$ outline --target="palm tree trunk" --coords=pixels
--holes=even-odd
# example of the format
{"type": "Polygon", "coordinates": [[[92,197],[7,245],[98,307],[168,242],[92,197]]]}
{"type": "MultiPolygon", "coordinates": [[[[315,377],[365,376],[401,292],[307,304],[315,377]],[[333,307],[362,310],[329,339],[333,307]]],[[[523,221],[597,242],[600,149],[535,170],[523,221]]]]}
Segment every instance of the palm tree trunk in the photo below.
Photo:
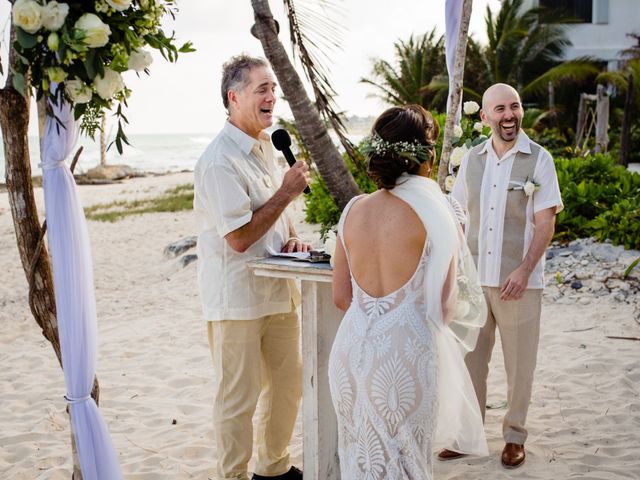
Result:
{"type": "MultiPolygon", "coordinates": [[[[41,228],[34,196],[28,144],[29,100],[12,87],[12,75],[9,71],[5,88],[0,90],[0,126],[2,130],[5,155],[6,182],[18,247],[22,265],[30,285],[30,305],[33,316],[42,330],[43,334],[51,344],[61,365],[61,358],[53,281],[49,257],[45,246],[42,242],[38,250],[40,238],[44,233],[41,228]]],[[[10,65],[13,60],[14,50],[10,48],[10,65]]],[[[10,46],[13,42],[14,34],[12,25],[10,46]]]]}
{"type": "MultiPolygon", "coordinates": [[[[12,74],[10,68],[5,86],[0,91],[0,128],[2,132],[5,156],[5,178],[20,258],[29,286],[29,304],[33,317],[41,329],[44,336],[51,344],[60,365],[62,365],[53,279],[50,260],[44,241],[46,226],[41,226],[34,197],[28,140],[29,108],[29,96],[27,91],[25,99],[12,85],[12,74]]],[[[73,480],[83,480],[72,433],[73,480]]],[[[95,377],[91,396],[99,403],[99,385],[95,377]]],[[[14,49],[9,48],[9,65],[16,61],[14,49]]],[[[12,24],[9,45],[12,45],[15,38],[15,30],[12,24]]]]}
{"type": "Polygon", "coordinates": [[[448,173],[448,164],[452,148],[453,132],[455,119],[462,97],[464,68],[469,25],[472,8],[472,0],[464,0],[462,8],[462,15],[459,28],[458,41],[456,47],[453,80],[453,90],[450,94],[450,108],[446,119],[442,150],[438,170],[438,182],[442,190],[444,190],[445,179],[448,173]]]}
{"type": "Polygon", "coordinates": [[[255,23],[255,32],[263,47],[266,56],[272,66],[291,109],[300,133],[305,142],[318,169],[338,207],[342,210],[351,198],[358,195],[360,191],[351,174],[347,168],[340,153],[333,143],[318,111],[306,94],[305,89],[285,50],[277,35],[276,25],[267,0],[252,0],[255,23]]]}

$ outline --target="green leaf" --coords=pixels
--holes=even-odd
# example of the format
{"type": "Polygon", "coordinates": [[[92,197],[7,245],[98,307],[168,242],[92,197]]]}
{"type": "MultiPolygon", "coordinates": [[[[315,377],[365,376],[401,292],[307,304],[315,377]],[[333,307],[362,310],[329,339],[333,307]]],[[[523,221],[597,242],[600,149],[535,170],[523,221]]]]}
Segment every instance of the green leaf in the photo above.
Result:
{"type": "Polygon", "coordinates": [[[15,89],[26,99],[26,94],[25,77],[20,73],[14,72],[12,78],[12,84],[15,89]]]}
{"type": "Polygon", "coordinates": [[[29,33],[17,27],[16,30],[16,39],[22,48],[28,49],[33,48],[37,43],[37,39],[36,35],[29,34],[29,33]]]}
{"type": "Polygon", "coordinates": [[[625,271],[623,275],[623,278],[626,279],[637,265],[640,263],[640,257],[639,257],[630,264],[625,271]]]}
{"type": "Polygon", "coordinates": [[[83,63],[88,76],[92,81],[96,77],[97,73],[97,68],[96,70],[95,65],[96,49],[90,49],[87,54],[86,58],[83,63]]]}
{"type": "Polygon", "coordinates": [[[196,50],[192,42],[186,42],[185,44],[180,47],[178,51],[181,53],[186,53],[195,52],[196,50]]]}

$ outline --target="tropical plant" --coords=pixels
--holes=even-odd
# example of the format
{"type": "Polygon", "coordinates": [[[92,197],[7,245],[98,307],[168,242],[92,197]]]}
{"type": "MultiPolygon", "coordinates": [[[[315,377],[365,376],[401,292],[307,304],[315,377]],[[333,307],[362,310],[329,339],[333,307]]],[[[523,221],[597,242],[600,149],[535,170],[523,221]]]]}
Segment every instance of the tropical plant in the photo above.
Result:
{"type": "MultiPolygon", "coordinates": [[[[336,203],[332,197],[323,178],[320,175],[313,173],[310,188],[311,192],[305,196],[305,205],[306,213],[305,220],[310,223],[320,224],[321,228],[320,230],[322,237],[338,223],[342,210],[336,203]]],[[[356,154],[360,157],[357,162],[352,161],[348,155],[344,154],[344,161],[361,191],[365,193],[370,193],[376,191],[377,187],[365,170],[361,166],[364,162],[362,155],[359,151],[359,147],[356,147],[356,154]]]]}
{"type": "Polygon", "coordinates": [[[531,8],[523,11],[523,0],[505,0],[496,15],[487,5],[485,20],[488,39],[488,44],[485,50],[488,84],[499,83],[508,83],[517,88],[523,98],[531,98],[546,90],[549,82],[560,82],[575,81],[599,73],[596,65],[587,58],[563,61],[563,50],[572,44],[565,34],[571,19],[557,11],[541,8],[531,8]]]}
{"type": "Polygon", "coordinates": [[[611,155],[596,154],[592,156],[562,159],[556,159],[555,163],[564,205],[564,209],[557,215],[555,239],[570,240],[575,238],[594,237],[599,241],[610,240],[615,244],[623,245],[627,248],[640,248],[640,175],[629,171],[617,164],[611,155]]]}
{"type": "Polygon", "coordinates": [[[439,99],[439,105],[433,105],[438,90],[429,87],[430,83],[438,76],[442,75],[445,63],[444,36],[437,37],[435,27],[431,32],[415,37],[411,35],[407,41],[399,40],[394,44],[395,56],[395,65],[386,60],[380,59],[375,59],[372,67],[371,78],[361,78],[361,83],[372,85],[377,93],[373,94],[391,105],[418,104],[428,109],[445,106],[447,97],[439,99]]]}

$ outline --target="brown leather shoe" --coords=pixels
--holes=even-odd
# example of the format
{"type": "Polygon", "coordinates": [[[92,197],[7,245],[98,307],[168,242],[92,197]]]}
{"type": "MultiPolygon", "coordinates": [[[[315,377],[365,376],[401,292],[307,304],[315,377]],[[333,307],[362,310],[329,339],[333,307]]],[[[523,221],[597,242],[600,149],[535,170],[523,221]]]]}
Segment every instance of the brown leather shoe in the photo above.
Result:
{"type": "Polygon", "coordinates": [[[507,443],[504,448],[502,454],[501,459],[503,467],[509,469],[513,469],[517,468],[523,464],[525,460],[525,452],[524,445],[521,445],[513,443],[507,443]]]}
{"type": "Polygon", "coordinates": [[[449,449],[444,449],[439,452],[437,456],[438,460],[445,461],[457,459],[465,456],[465,454],[454,451],[448,450],[449,449]]]}

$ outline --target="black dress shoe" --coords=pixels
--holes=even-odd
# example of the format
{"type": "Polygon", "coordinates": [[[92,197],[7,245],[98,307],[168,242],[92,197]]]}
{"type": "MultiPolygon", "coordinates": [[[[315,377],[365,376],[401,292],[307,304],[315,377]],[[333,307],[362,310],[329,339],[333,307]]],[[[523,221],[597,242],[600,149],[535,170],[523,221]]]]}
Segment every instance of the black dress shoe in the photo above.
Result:
{"type": "Polygon", "coordinates": [[[264,476],[253,473],[252,480],[303,480],[303,472],[294,466],[292,466],[289,471],[283,474],[276,476],[264,476]]]}

